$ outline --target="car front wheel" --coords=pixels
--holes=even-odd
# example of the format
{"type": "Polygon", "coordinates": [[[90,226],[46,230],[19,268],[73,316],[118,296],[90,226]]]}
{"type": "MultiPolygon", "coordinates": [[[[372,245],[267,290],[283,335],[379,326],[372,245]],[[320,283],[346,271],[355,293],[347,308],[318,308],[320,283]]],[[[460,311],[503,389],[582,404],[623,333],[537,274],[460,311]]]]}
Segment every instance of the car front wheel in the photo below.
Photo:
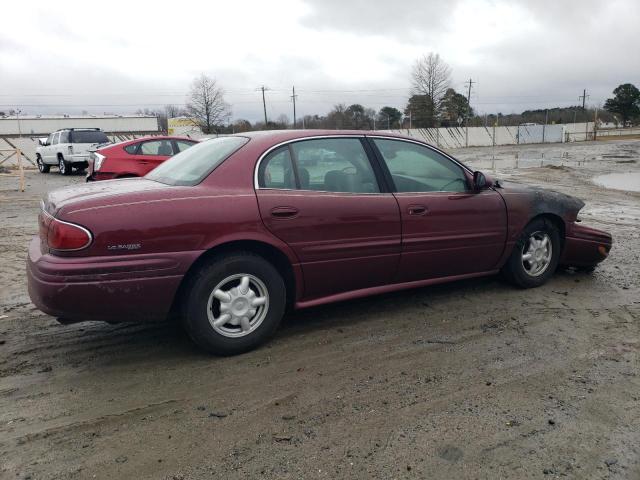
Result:
{"type": "Polygon", "coordinates": [[[537,287],[545,283],[553,274],[557,267],[560,256],[561,243],[558,228],[549,220],[541,218],[533,221],[525,228],[520,238],[516,244],[510,257],[502,271],[507,280],[516,285],[523,288],[537,287]]]}
{"type": "Polygon", "coordinates": [[[214,257],[188,280],[186,295],[183,300],[183,320],[186,331],[195,343],[211,353],[219,355],[234,355],[253,349],[268,339],[277,329],[285,310],[286,294],[284,281],[275,267],[263,258],[250,252],[238,252],[229,255],[214,257]]]}
{"type": "Polygon", "coordinates": [[[36,155],[36,161],[38,169],[40,173],[48,173],[50,170],[50,166],[45,164],[42,159],[40,155],[36,155]]]}
{"type": "Polygon", "coordinates": [[[59,173],[62,175],[71,175],[72,171],[72,166],[70,162],[65,161],[63,157],[59,157],[59,161],[58,163],[59,169],[59,173]]]}

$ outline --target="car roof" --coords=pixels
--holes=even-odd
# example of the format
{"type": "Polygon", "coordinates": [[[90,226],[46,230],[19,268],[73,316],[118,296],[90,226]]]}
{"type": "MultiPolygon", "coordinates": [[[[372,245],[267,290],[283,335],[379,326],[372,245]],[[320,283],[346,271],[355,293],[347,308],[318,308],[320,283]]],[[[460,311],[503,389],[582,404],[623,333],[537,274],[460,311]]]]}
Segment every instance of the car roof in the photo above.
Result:
{"type": "Polygon", "coordinates": [[[122,141],[108,144],[98,150],[104,150],[118,146],[127,146],[141,141],[156,140],[180,140],[189,141],[197,143],[199,142],[199,140],[187,137],[181,136],[175,136],[159,135],[155,136],[150,135],[122,141]]]}
{"type": "Polygon", "coordinates": [[[303,130],[272,130],[245,132],[231,135],[232,136],[239,136],[262,141],[262,142],[275,144],[292,140],[316,137],[355,136],[378,136],[391,137],[415,141],[421,141],[412,137],[382,130],[339,130],[317,129],[303,130]]]}

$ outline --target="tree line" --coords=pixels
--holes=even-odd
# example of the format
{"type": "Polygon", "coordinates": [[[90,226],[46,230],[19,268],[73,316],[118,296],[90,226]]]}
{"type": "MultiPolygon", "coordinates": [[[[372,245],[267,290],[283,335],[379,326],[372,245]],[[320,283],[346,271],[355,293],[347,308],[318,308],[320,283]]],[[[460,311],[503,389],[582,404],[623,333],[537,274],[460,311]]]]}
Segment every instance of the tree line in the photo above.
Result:
{"type": "MultiPolygon", "coordinates": [[[[358,130],[471,126],[516,125],[523,123],[565,123],[595,121],[596,110],[577,106],[530,110],[517,114],[496,114],[478,115],[470,106],[468,97],[451,87],[451,68],[437,53],[430,53],[417,59],[412,67],[410,96],[402,111],[394,106],[385,106],[377,111],[360,104],[347,105],[342,103],[336,105],[325,115],[306,115],[293,126],[287,115],[281,115],[276,119],[252,123],[244,118],[230,122],[231,114],[230,105],[224,100],[224,91],[212,77],[202,74],[192,82],[185,107],[166,106],[164,111],[142,111],[138,112],[158,115],[162,129],[167,130],[167,118],[182,116],[188,117],[205,133],[235,133],[253,130],[298,128],[319,129],[351,129],[358,130]]],[[[640,92],[633,84],[622,84],[613,91],[614,97],[605,101],[604,110],[598,111],[598,118],[602,121],[624,126],[640,121],[640,92]]]]}

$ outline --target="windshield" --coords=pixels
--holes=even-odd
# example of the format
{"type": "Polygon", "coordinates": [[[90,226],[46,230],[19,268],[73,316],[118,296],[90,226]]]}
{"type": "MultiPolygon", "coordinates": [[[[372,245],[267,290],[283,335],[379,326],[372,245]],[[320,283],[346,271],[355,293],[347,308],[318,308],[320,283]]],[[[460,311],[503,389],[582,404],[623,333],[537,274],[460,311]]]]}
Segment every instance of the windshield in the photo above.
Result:
{"type": "Polygon", "coordinates": [[[177,154],[146,175],[147,179],[170,185],[195,185],[199,183],[227,158],[250,140],[245,137],[229,137],[220,137],[208,140],[195,145],[177,154]]]}
{"type": "Polygon", "coordinates": [[[80,130],[78,131],[71,131],[70,133],[71,143],[85,144],[83,143],[92,144],[97,143],[99,144],[104,143],[108,143],[109,140],[105,133],[101,131],[87,130],[80,130]]]}

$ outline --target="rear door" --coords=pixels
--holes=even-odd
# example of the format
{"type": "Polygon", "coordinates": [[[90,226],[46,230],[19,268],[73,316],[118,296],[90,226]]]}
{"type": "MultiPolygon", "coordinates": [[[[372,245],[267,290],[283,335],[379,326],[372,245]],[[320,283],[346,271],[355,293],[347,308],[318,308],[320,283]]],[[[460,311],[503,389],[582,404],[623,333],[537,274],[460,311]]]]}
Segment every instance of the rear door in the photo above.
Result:
{"type": "Polygon", "coordinates": [[[290,246],[298,257],[304,273],[305,298],[311,299],[347,291],[377,286],[392,282],[399,262],[401,235],[400,215],[395,197],[381,188],[381,175],[374,172],[363,137],[331,137],[327,138],[301,140],[282,146],[266,155],[258,164],[256,192],[263,222],[271,232],[290,246]]]}
{"type": "Polygon", "coordinates": [[[415,142],[386,138],[371,138],[374,148],[380,156],[392,183],[402,216],[402,252],[399,270],[399,281],[409,281],[484,272],[495,269],[505,247],[507,228],[506,208],[502,198],[495,190],[488,189],[477,192],[470,190],[469,177],[460,165],[436,150],[415,142]]]}
{"type": "Polygon", "coordinates": [[[133,155],[138,165],[138,169],[140,176],[144,175],[155,168],[173,155],[173,149],[172,140],[168,139],[157,139],[155,140],[149,140],[141,142],[138,147],[135,155],[133,155]]]}

